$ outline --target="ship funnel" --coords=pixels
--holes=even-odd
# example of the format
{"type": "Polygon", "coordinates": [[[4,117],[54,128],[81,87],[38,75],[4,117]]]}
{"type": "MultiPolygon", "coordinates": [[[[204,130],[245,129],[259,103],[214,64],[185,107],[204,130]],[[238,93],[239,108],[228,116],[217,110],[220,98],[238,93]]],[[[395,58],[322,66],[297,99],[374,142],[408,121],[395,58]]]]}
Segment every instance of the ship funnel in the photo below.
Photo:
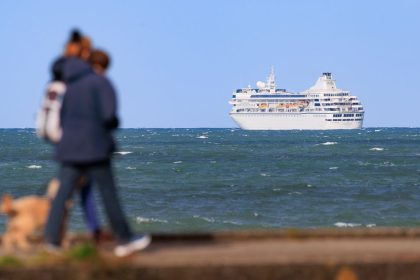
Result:
{"type": "Polygon", "coordinates": [[[330,72],[324,72],[321,77],[317,80],[314,86],[313,86],[308,90],[306,91],[313,92],[323,92],[327,91],[332,92],[336,92],[341,91],[341,89],[337,89],[334,78],[333,80],[330,72]]]}

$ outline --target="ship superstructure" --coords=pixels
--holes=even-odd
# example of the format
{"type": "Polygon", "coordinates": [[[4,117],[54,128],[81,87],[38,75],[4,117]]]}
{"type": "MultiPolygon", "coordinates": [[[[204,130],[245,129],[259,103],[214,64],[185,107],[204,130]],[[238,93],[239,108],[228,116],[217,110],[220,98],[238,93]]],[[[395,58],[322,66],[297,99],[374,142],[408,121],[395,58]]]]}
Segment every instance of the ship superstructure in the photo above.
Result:
{"type": "Polygon", "coordinates": [[[335,129],[358,129],[362,127],[364,114],[364,109],[357,97],[353,95],[348,91],[337,88],[335,81],[332,77],[331,73],[324,73],[318,79],[314,86],[306,90],[299,93],[290,92],[284,89],[278,89],[276,85],[274,69],[273,68],[266,82],[257,82],[257,88],[248,87],[236,90],[233,94],[229,103],[233,105],[230,114],[232,118],[242,129],[253,130],[277,130],[300,129],[316,130],[335,129]]]}

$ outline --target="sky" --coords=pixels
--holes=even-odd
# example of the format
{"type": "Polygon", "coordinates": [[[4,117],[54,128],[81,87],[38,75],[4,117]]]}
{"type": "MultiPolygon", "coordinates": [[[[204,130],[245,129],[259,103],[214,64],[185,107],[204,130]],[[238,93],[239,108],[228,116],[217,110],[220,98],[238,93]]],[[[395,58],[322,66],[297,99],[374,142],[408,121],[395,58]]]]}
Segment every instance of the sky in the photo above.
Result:
{"type": "Polygon", "coordinates": [[[294,91],[302,91],[313,85],[322,72],[332,72],[338,87],[347,90],[358,96],[366,109],[364,127],[420,127],[420,0],[383,1],[341,0],[300,0],[292,1],[270,0],[163,0],[101,1],[3,0],[0,4],[0,95],[0,128],[19,128],[34,127],[34,120],[46,85],[50,77],[49,71],[52,61],[61,54],[71,29],[77,28],[92,38],[94,45],[109,52],[112,57],[112,65],[108,75],[118,92],[119,112],[123,127],[144,128],[156,128],[237,127],[229,116],[230,106],[228,102],[234,90],[265,80],[270,71],[270,67],[274,66],[279,87],[294,91]]]}

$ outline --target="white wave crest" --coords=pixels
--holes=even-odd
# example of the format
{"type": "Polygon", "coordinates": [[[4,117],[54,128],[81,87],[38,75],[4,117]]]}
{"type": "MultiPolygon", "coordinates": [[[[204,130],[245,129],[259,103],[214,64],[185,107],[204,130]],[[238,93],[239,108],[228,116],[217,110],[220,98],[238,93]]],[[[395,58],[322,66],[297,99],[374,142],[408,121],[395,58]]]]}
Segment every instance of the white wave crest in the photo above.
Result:
{"type": "Polygon", "coordinates": [[[184,161],[176,161],[172,163],[176,164],[179,164],[183,162],[184,161]]]}
{"type": "Polygon", "coordinates": [[[238,225],[242,225],[242,223],[235,221],[224,220],[223,223],[226,224],[238,225]]]}
{"type": "Polygon", "coordinates": [[[374,147],[368,150],[375,151],[383,151],[384,149],[385,148],[378,147],[374,147]]]}
{"type": "Polygon", "coordinates": [[[288,195],[300,195],[303,193],[299,192],[295,191],[296,192],[289,192],[288,195]]]}
{"type": "Polygon", "coordinates": [[[336,142],[324,142],[326,143],[321,143],[321,145],[335,145],[338,143],[336,142]]]}
{"type": "Polygon", "coordinates": [[[207,139],[208,137],[209,136],[202,135],[195,138],[200,139],[207,139]]]}
{"type": "Polygon", "coordinates": [[[338,223],[333,224],[337,227],[343,228],[344,227],[357,227],[362,226],[362,224],[354,223],[336,222],[338,223]]]}
{"type": "Polygon", "coordinates": [[[115,154],[125,155],[130,154],[134,152],[126,151],[117,151],[119,152],[114,152],[114,154],[115,154]]]}
{"type": "Polygon", "coordinates": [[[40,169],[43,167],[39,165],[30,165],[28,166],[27,167],[27,168],[32,169],[40,169]]]}
{"type": "Polygon", "coordinates": [[[125,168],[128,170],[136,170],[136,167],[131,167],[129,166],[125,168]]]}
{"type": "Polygon", "coordinates": [[[168,223],[168,221],[167,220],[163,220],[154,218],[148,218],[139,216],[137,217],[136,218],[136,222],[139,223],[168,223]]]}
{"type": "Polygon", "coordinates": [[[375,165],[378,165],[376,166],[387,167],[392,167],[396,166],[394,163],[385,161],[386,162],[383,162],[375,165]]]}
{"type": "Polygon", "coordinates": [[[329,167],[329,170],[337,170],[339,168],[335,166],[333,167],[329,167]]]}
{"type": "Polygon", "coordinates": [[[215,219],[210,217],[210,218],[197,215],[195,215],[192,217],[206,221],[210,223],[214,223],[215,221],[215,219]]]}

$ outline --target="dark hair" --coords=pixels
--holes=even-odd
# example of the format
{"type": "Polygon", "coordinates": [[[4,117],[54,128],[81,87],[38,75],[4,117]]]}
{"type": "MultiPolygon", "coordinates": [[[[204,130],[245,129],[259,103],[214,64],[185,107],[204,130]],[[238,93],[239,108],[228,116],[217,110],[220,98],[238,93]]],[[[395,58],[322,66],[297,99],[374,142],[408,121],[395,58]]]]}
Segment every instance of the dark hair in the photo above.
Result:
{"type": "Polygon", "coordinates": [[[77,29],[73,29],[71,32],[70,36],[69,41],[70,42],[78,43],[81,42],[82,38],[82,36],[81,32],[77,29]]]}
{"type": "Polygon", "coordinates": [[[93,50],[90,56],[89,60],[90,64],[94,65],[98,65],[105,70],[109,67],[110,63],[110,58],[108,54],[105,51],[97,49],[98,50],[93,50]]]}

